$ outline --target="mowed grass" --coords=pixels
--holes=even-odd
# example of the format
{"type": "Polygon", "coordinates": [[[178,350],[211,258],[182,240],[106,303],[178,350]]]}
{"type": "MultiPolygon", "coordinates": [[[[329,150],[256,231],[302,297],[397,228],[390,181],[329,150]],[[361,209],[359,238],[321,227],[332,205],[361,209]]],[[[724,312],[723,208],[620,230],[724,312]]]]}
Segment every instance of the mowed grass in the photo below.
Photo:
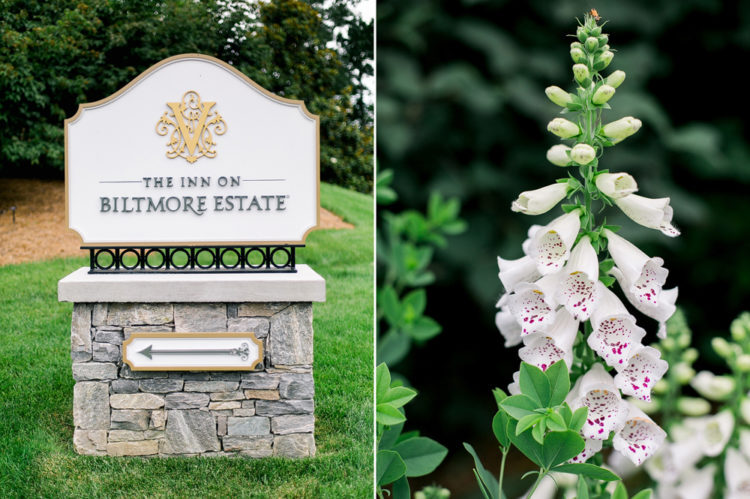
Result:
{"type": "Polygon", "coordinates": [[[0,497],[310,497],[371,497],[373,476],[373,398],[373,198],[322,183],[322,205],[356,226],[354,230],[319,230],[308,235],[307,247],[299,251],[299,261],[310,264],[327,281],[327,302],[314,305],[317,457],[309,459],[178,458],[160,459],[89,457],[75,454],[72,444],[73,426],[72,407],[73,385],[69,347],[72,304],[57,302],[57,280],[87,263],[87,259],[59,259],[36,263],[0,267],[0,497]]]}

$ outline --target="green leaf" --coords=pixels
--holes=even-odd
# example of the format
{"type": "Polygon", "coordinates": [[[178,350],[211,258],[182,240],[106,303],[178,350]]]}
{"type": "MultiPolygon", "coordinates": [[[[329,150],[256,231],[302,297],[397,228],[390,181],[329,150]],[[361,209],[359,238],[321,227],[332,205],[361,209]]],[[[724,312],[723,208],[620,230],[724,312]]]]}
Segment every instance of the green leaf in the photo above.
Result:
{"type": "Polygon", "coordinates": [[[562,204],[561,207],[565,213],[569,213],[581,207],[579,204],[562,204]]]}
{"type": "Polygon", "coordinates": [[[506,398],[500,404],[503,410],[515,419],[520,419],[527,415],[535,413],[535,409],[537,409],[537,403],[526,395],[521,394],[519,395],[514,395],[506,398]]]}
{"type": "Polygon", "coordinates": [[[567,430],[567,426],[564,420],[560,414],[553,412],[547,416],[547,427],[552,431],[563,431],[567,430]]]}
{"type": "Polygon", "coordinates": [[[481,490],[492,499],[499,499],[498,494],[499,485],[498,481],[491,472],[486,469],[479,458],[474,449],[470,444],[464,443],[464,448],[470,453],[473,458],[475,466],[475,474],[481,490]]]}
{"type": "Polygon", "coordinates": [[[382,304],[382,309],[388,323],[392,326],[396,327],[400,325],[402,321],[402,314],[401,305],[397,294],[394,288],[390,286],[386,286],[379,294],[379,304],[382,304]]]}
{"type": "Polygon", "coordinates": [[[601,274],[606,274],[613,268],[615,263],[614,260],[610,259],[606,259],[602,261],[601,261],[599,265],[599,269],[601,274]]]}
{"type": "Polygon", "coordinates": [[[377,340],[377,362],[385,363],[390,365],[394,365],[402,360],[408,353],[410,349],[412,341],[411,337],[402,330],[397,328],[393,328],[382,337],[377,340]]]}
{"type": "Polygon", "coordinates": [[[403,429],[404,423],[401,423],[396,425],[390,426],[382,433],[380,440],[378,443],[378,450],[388,450],[392,448],[396,443],[403,429]]]}
{"type": "Polygon", "coordinates": [[[552,432],[548,434],[544,440],[543,447],[543,466],[548,469],[556,465],[563,463],[576,456],[583,451],[585,444],[584,440],[577,432],[568,430],[561,432],[552,432]]]}
{"type": "Polygon", "coordinates": [[[568,370],[566,363],[561,360],[551,365],[544,373],[548,380],[551,388],[551,392],[549,405],[553,407],[563,403],[570,390],[570,382],[568,370]]]}
{"type": "Polygon", "coordinates": [[[531,430],[527,430],[519,435],[515,435],[514,432],[509,432],[508,435],[513,445],[519,449],[523,454],[538,466],[542,466],[543,460],[543,450],[542,445],[535,441],[531,434],[531,430]]]}
{"type": "Polygon", "coordinates": [[[432,439],[425,437],[418,437],[407,440],[396,445],[394,448],[400,455],[404,461],[407,467],[406,476],[411,477],[416,477],[428,474],[435,470],[447,455],[448,449],[432,439]]]}
{"type": "Polygon", "coordinates": [[[520,371],[519,384],[521,393],[529,397],[533,400],[538,403],[539,407],[549,407],[551,391],[550,382],[542,370],[524,362],[521,366],[520,371]]]}
{"type": "Polygon", "coordinates": [[[588,486],[583,476],[580,474],[577,483],[577,494],[576,499],[589,499],[589,493],[588,486]]]}
{"type": "Polygon", "coordinates": [[[493,395],[495,400],[499,410],[500,408],[501,410],[501,405],[502,400],[506,399],[508,396],[503,390],[499,388],[495,388],[494,390],[493,388],[493,395]]]}
{"type": "Polygon", "coordinates": [[[385,396],[387,392],[390,388],[391,380],[389,369],[385,363],[382,363],[376,367],[376,400],[381,398],[385,396]]]}
{"type": "Polygon", "coordinates": [[[519,420],[516,426],[516,435],[520,434],[540,421],[544,416],[540,414],[531,414],[526,416],[525,416],[519,420]]]}
{"type": "Polygon", "coordinates": [[[387,404],[396,408],[403,406],[411,400],[417,395],[416,391],[412,389],[404,387],[395,387],[388,390],[388,392],[382,397],[377,400],[377,404],[387,404]]]}
{"type": "Polygon", "coordinates": [[[376,417],[377,423],[389,426],[405,422],[407,418],[396,408],[387,404],[377,404],[376,409],[376,417]]]}
{"type": "Polygon", "coordinates": [[[600,274],[599,279],[606,287],[611,287],[614,283],[616,279],[612,276],[608,275],[601,275],[600,274]]]}
{"type": "Polygon", "coordinates": [[[408,323],[411,323],[423,314],[426,306],[426,291],[423,289],[419,289],[411,292],[406,295],[401,302],[404,321],[408,323]]]}
{"type": "Polygon", "coordinates": [[[406,465],[397,452],[390,450],[382,450],[377,452],[376,461],[376,474],[377,484],[382,486],[392,483],[406,474],[406,465]]]}
{"type": "Polygon", "coordinates": [[[580,431],[582,428],[586,420],[588,412],[588,408],[584,406],[575,411],[569,425],[569,428],[574,431],[580,431]]]}
{"type": "Polygon", "coordinates": [[[611,499],[628,499],[628,494],[626,489],[622,481],[620,481],[616,486],[614,491],[612,494],[611,499]]]}
{"type": "Polygon", "coordinates": [[[498,411],[493,418],[492,425],[493,432],[500,445],[504,448],[508,448],[509,443],[508,430],[509,416],[502,410],[498,410],[498,411]]]}
{"type": "Polygon", "coordinates": [[[573,415],[572,411],[567,403],[563,403],[558,411],[565,421],[566,427],[570,429],[570,423],[573,415]]]}
{"type": "Polygon", "coordinates": [[[420,436],[420,431],[418,430],[412,430],[401,434],[396,442],[397,444],[410,439],[415,438],[420,436]]]}
{"type": "Polygon", "coordinates": [[[542,444],[544,443],[544,436],[546,428],[545,419],[540,419],[538,424],[532,428],[531,432],[532,436],[537,443],[542,444]]]}
{"type": "Polygon", "coordinates": [[[393,495],[393,499],[410,499],[411,495],[410,488],[407,477],[403,476],[397,480],[393,484],[392,489],[393,495]]]}
{"type": "Polygon", "coordinates": [[[650,499],[652,495],[652,490],[650,489],[644,489],[639,492],[632,497],[631,499],[650,499]]]}
{"type": "Polygon", "coordinates": [[[439,323],[430,317],[422,316],[415,321],[410,327],[405,328],[405,330],[414,340],[421,341],[429,340],[441,332],[442,328],[439,323]]]}
{"type": "Polygon", "coordinates": [[[560,465],[549,471],[553,471],[581,475],[597,480],[612,481],[621,479],[615,474],[610,471],[595,465],[587,463],[570,463],[560,465]]]}

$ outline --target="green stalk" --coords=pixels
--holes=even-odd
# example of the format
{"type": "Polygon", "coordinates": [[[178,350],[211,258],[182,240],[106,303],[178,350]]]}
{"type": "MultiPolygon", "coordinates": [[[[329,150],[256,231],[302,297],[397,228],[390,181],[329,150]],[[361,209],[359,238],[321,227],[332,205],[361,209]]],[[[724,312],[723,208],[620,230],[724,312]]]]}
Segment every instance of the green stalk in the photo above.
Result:
{"type": "Polygon", "coordinates": [[[545,468],[540,468],[536,482],[534,484],[530,490],[527,496],[526,495],[527,499],[532,499],[534,493],[544,477],[545,477],[548,472],[548,470],[543,469],[545,468]]]}
{"type": "Polygon", "coordinates": [[[501,465],[500,469],[498,487],[498,497],[503,497],[503,485],[505,465],[507,455],[511,447],[501,447],[502,451],[501,465]]]}

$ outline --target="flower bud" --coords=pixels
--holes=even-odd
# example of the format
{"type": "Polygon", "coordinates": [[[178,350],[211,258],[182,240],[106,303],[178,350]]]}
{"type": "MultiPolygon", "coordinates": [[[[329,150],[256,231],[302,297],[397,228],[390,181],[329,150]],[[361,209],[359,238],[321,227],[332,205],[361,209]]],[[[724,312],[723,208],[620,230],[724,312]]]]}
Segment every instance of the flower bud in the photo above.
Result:
{"type": "Polygon", "coordinates": [[[738,370],[744,373],[750,372],[750,355],[746,354],[738,355],[737,362],[736,360],[738,370]]]}
{"type": "Polygon", "coordinates": [[[740,410],[742,417],[746,424],[750,425],[750,401],[747,397],[743,397],[740,406],[740,410]]]}
{"type": "Polygon", "coordinates": [[[712,338],[711,344],[715,352],[720,356],[725,359],[731,356],[732,351],[730,346],[728,342],[723,338],[719,337],[712,338]]]}
{"type": "Polygon", "coordinates": [[[729,376],[718,376],[708,371],[701,371],[690,381],[690,385],[703,397],[714,401],[726,401],[731,395],[735,388],[735,380],[729,376]]]}
{"type": "Polygon", "coordinates": [[[660,410],[662,405],[660,400],[656,399],[652,399],[650,403],[634,397],[631,397],[626,400],[646,414],[656,414],[660,410]]]}
{"type": "Polygon", "coordinates": [[[601,105],[605,103],[612,98],[615,93],[615,89],[610,86],[605,84],[600,86],[593,95],[592,100],[593,104],[601,105]]]}
{"type": "Polygon", "coordinates": [[[640,120],[632,117],[626,117],[613,122],[606,124],[602,129],[605,136],[611,139],[621,140],[630,136],[637,132],[641,128],[642,124],[640,120]]]}
{"type": "Polygon", "coordinates": [[[596,176],[595,182],[597,187],[602,193],[611,198],[618,199],[637,191],[638,187],[636,182],[632,176],[626,173],[603,173],[596,176]]]}
{"type": "Polygon", "coordinates": [[[683,362],[679,362],[673,367],[676,379],[682,384],[686,384],[693,380],[695,373],[694,369],[687,364],[683,362]]]}
{"type": "Polygon", "coordinates": [[[603,69],[607,67],[611,62],[614,56],[613,52],[606,50],[596,57],[594,61],[594,69],[598,71],[603,69]]]}
{"type": "Polygon", "coordinates": [[[582,86],[587,86],[591,83],[590,74],[588,68],[586,65],[578,63],[573,66],[573,70],[574,76],[577,82],[582,86]]]}
{"type": "Polygon", "coordinates": [[[654,394],[661,395],[667,393],[669,386],[668,382],[664,379],[662,379],[653,385],[651,393],[654,394]]]}
{"type": "Polygon", "coordinates": [[[568,183],[562,183],[558,182],[535,190],[522,192],[516,200],[512,204],[511,209],[515,212],[519,212],[530,215],[536,215],[544,213],[548,211],[560,202],[567,195],[569,188],[568,183]]]}
{"type": "Polygon", "coordinates": [[[559,87],[555,86],[550,86],[545,89],[545,93],[550,100],[554,103],[562,107],[566,107],[566,105],[572,101],[572,96],[559,87]]]}
{"type": "Polygon", "coordinates": [[[602,34],[597,37],[598,41],[598,46],[601,47],[605,46],[608,42],[608,35],[604,34],[602,34]]]}
{"type": "Polygon", "coordinates": [[[588,33],[584,26],[580,26],[577,28],[576,35],[577,37],[580,42],[585,42],[588,36],[588,33]]]}
{"type": "Polygon", "coordinates": [[[750,329],[750,313],[744,312],[731,323],[730,327],[730,331],[732,338],[736,341],[741,342],[745,340],[747,336],[748,329],[750,329]]]}
{"type": "Polygon", "coordinates": [[[585,46],[586,48],[589,52],[593,52],[595,50],[599,47],[598,39],[594,37],[588,37],[585,42],[585,46]]]}
{"type": "Polygon", "coordinates": [[[581,165],[585,165],[591,162],[596,156],[596,150],[591,146],[587,144],[580,143],[575,145],[570,152],[570,158],[577,163],[581,165]]]}
{"type": "Polygon", "coordinates": [[[606,51],[610,50],[610,46],[608,45],[604,45],[601,49],[602,51],[606,51]]]}
{"type": "Polygon", "coordinates": [[[573,49],[577,48],[581,50],[585,49],[584,48],[583,44],[577,41],[570,43],[570,48],[573,49]]]}
{"type": "Polygon", "coordinates": [[[682,355],[682,360],[687,363],[691,364],[697,360],[698,356],[698,351],[694,348],[690,348],[686,350],[685,350],[682,355]]]}
{"type": "Polygon", "coordinates": [[[674,349],[676,345],[674,339],[670,337],[666,337],[668,338],[664,338],[661,342],[661,344],[666,351],[670,351],[674,349]]]}
{"type": "Polygon", "coordinates": [[[616,70],[605,79],[605,84],[606,84],[614,88],[618,88],[625,79],[626,75],[625,71],[620,70],[616,70]]]}
{"type": "Polygon", "coordinates": [[[596,26],[590,30],[590,34],[593,36],[597,37],[602,34],[601,28],[600,26],[596,26]]]}
{"type": "Polygon", "coordinates": [[[677,401],[677,408],[683,415],[694,417],[704,416],[710,412],[711,406],[709,402],[704,399],[695,397],[680,397],[677,401]]]}
{"type": "Polygon", "coordinates": [[[572,162],[568,154],[571,150],[571,148],[567,146],[562,144],[557,144],[559,145],[552,146],[547,152],[546,158],[553,164],[559,166],[567,166],[572,162]]]}
{"type": "Polygon", "coordinates": [[[586,62],[587,58],[583,50],[579,48],[572,48],[570,51],[571,59],[576,63],[586,62]]]}
{"type": "Polygon", "coordinates": [[[563,118],[554,118],[548,125],[547,130],[564,139],[570,138],[580,134],[580,129],[577,124],[563,118]]]}
{"type": "Polygon", "coordinates": [[[680,334],[677,338],[677,343],[678,347],[683,349],[689,347],[691,343],[691,338],[689,333],[685,333],[687,334],[680,334]]]}

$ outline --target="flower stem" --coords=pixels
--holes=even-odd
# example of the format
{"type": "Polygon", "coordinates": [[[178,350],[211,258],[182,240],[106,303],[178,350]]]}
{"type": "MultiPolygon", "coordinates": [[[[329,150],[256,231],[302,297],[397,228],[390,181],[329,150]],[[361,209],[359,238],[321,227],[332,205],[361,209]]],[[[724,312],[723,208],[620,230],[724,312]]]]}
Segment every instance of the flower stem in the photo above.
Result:
{"type": "Polygon", "coordinates": [[[505,465],[507,455],[511,447],[501,447],[502,453],[501,464],[499,476],[498,489],[498,497],[504,497],[503,492],[503,484],[505,465]]]}

